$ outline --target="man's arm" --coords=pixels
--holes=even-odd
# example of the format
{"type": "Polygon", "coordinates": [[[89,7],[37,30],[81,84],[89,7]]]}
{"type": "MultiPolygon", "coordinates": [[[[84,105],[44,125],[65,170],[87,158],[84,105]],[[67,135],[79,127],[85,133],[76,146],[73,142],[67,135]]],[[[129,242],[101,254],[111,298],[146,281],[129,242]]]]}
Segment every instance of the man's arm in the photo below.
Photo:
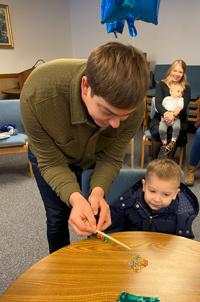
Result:
{"type": "MultiPolygon", "coordinates": [[[[21,110],[26,132],[28,134],[29,142],[32,147],[32,151],[37,158],[41,173],[44,178],[54,191],[59,195],[60,199],[67,203],[72,209],[69,219],[69,223],[78,235],[90,235],[96,232],[97,224],[94,214],[94,212],[90,204],[83,196],[76,178],[69,168],[66,157],[63,154],[57,147],[51,138],[41,126],[39,121],[36,116],[29,103],[25,101],[22,101],[21,106],[21,110]]],[[[104,215],[104,220],[105,228],[109,226],[111,222],[110,219],[110,212],[107,204],[105,201],[105,205],[100,206],[104,215]]],[[[102,229],[103,225],[99,227],[102,229]]]]}
{"type": "Polygon", "coordinates": [[[52,139],[42,127],[34,109],[33,109],[28,101],[21,99],[21,111],[25,129],[26,133],[28,136],[29,144],[35,156],[37,157],[38,165],[42,175],[46,181],[59,196],[64,202],[68,203],[69,197],[73,192],[81,192],[79,185],[75,176],[69,167],[66,156],[61,152],[52,139]]]}

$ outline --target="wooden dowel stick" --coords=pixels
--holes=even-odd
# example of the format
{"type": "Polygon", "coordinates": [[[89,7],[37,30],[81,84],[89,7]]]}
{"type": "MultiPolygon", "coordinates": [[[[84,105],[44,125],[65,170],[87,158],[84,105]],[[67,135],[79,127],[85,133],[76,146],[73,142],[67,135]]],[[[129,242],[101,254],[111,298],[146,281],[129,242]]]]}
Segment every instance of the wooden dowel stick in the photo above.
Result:
{"type": "Polygon", "coordinates": [[[105,237],[118,244],[128,249],[129,250],[130,250],[132,249],[128,246],[119,241],[111,236],[110,236],[107,234],[103,232],[97,230],[96,233],[101,235],[105,237]]]}

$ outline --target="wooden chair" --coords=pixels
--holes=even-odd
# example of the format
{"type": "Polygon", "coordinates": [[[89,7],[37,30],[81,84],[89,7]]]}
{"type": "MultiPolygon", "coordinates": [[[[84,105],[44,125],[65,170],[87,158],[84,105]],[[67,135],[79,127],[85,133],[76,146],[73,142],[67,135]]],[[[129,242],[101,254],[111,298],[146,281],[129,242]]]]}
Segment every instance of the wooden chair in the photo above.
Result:
{"type": "Polygon", "coordinates": [[[23,71],[24,72],[9,74],[1,74],[0,77],[1,81],[5,80],[4,81],[6,85],[4,86],[2,81],[2,84],[1,93],[6,96],[5,97],[9,99],[12,98],[20,98],[20,93],[23,87],[25,81],[30,74],[34,69],[34,67],[31,68],[23,71]],[[7,83],[6,84],[5,79],[7,79],[7,83]]]}
{"type": "Polygon", "coordinates": [[[44,59],[40,59],[36,61],[36,62],[32,67],[22,71],[22,72],[17,73],[5,74],[0,74],[0,84],[1,88],[0,93],[0,98],[7,99],[11,99],[20,98],[20,94],[24,84],[26,80],[30,74],[39,64],[44,63],[44,59]]]}
{"type": "MultiPolygon", "coordinates": [[[[10,154],[27,153],[28,155],[28,143],[26,134],[25,134],[21,119],[20,112],[20,101],[19,99],[15,99],[13,100],[0,100],[0,124],[3,125],[7,124],[11,124],[15,125],[16,129],[18,130],[18,134],[0,140],[0,155],[3,154],[10,154]]],[[[30,175],[33,176],[32,167],[30,162],[28,160],[28,164],[30,175]]]]}
{"type": "MultiPolygon", "coordinates": [[[[143,136],[142,140],[141,157],[141,168],[144,168],[145,154],[146,149],[147,147],[150,155],[152,143],[151,140],[151,134],[149,129],[148,128],[149,123],[152,113],[152,99],[154,102],[154,98],[147,97],[146,100],[146,105],[144,117],[143,126],[143,136]]],[[[199,112],[200,100],[196,100],[198,101],[190,101],[189,105],[188,106],[188,121],[196,122],[199,118],[199,112]]],[[[179,165],[182,169],[182,165],[183,161],[186,157],[186,146],[182,146],[184,147],[178,147],[180,148],[179,161],[179,165]]]]}
{"type": "Polygon", "coordinates": [[[189,122],[194,122],[194,123],[200,120],[200,98],[199,98],[196,100],[190,101],[188,111],[188,118],[187,118],[189,122]]]}
{"type": "Polygon", "coordinates": [[[19,86],[20,91],[21,91],[26,80],[30,74],[35,68],[35,66],[34,66],[30,68],[21,72],[18,74],[19,86]]]}

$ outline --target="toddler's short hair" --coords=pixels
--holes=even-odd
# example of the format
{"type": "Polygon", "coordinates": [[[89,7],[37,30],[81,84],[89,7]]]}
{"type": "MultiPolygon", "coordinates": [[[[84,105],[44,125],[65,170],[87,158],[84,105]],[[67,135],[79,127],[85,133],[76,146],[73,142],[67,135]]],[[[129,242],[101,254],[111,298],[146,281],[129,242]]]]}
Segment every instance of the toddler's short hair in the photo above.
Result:
{"type": "Polygon", "coordinates": [[[162,179],[167,179],[165,180],[173,179],[177,181],[178,186],[180,185],[182,173],[180,166],[174,161],[170,159],[155,159],[148,164],[147,169],[145,174],[145,178],[146,180],[153,174],[162,179]]]}

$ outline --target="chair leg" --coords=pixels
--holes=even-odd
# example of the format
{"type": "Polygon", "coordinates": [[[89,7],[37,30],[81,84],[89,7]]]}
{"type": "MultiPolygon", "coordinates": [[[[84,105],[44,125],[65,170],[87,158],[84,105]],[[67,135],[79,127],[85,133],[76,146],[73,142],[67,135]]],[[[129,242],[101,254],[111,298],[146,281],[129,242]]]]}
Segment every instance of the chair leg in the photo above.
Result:
{"type": "Polygon", "coordinates": [[[186,146],[182,147],[180,149],[179,166],[182,168],[183,159],[186,157],[186,146]]]}
{"type": "Polygon", "coordinates": [[[34,177],[34,174],[32,169],[32,165],[30,161],[28,161],[29,172],[31,177],[34,177]]]}

